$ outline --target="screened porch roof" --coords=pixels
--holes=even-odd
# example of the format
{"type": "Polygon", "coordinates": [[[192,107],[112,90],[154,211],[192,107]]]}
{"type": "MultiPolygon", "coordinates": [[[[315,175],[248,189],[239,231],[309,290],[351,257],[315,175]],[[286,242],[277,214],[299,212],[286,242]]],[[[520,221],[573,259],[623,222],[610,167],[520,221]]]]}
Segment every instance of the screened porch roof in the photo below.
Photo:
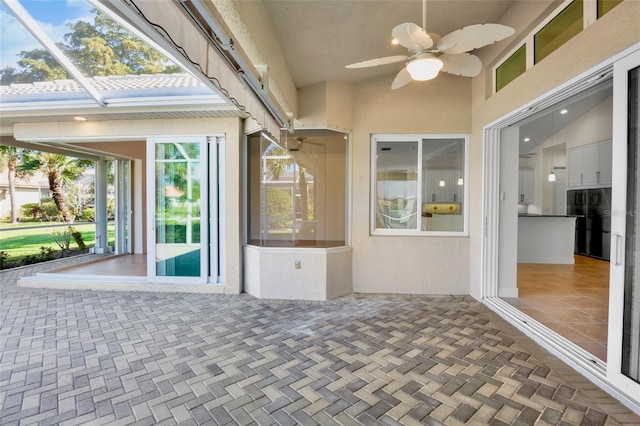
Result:
{"type": "MultiPolygon", "coordinates": [[[[0,0],[0,19],[3,28],[0,40],[2,53],[2,69],[13,68],[21,78],[9,78],[3,73],[4,84],[0,86],[0,128],[2,134],[10,134],[12,124],[20,122],[74,121],[79,118],[93,121],[114,120],[197,118],[246,115],[215,89],[210,82],[185,70],[173,57],[142,34],[115,21],[104,24],[95,3],[79,0],[71,5],[54,1],[36,2],[13,0],[0,0]],[[142,68],[120,75],[109,71],[127,69],[127,62],[113,64],[91,63],[91,50],[101,48],[72,43],[70,36],[80,33],[73,27],[80,24],[93,28],[100,38],[109,34],[117,34],[105,43],[110,46],[116,41],[124,38],[130,43],[142,43],[140,49],[150,49],[156,61],[150,72],[142,68]],[[41,63],[51,68],[59,68],[58,77],[42,77],[36,65],[34,73],[24,66],[25,51],[35,55],[38,49],[46,51],[52,59],[40,59],[41,63]]],[[[95,43],[96,35],[92,38],[87,36],[87,43],[95,43]]]]}

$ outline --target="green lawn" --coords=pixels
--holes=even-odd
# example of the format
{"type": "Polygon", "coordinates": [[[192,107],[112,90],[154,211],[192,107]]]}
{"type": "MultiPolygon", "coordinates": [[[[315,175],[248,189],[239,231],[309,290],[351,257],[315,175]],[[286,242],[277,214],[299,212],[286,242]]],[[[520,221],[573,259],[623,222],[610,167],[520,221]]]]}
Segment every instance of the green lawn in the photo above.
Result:
{"type": "MultiPolygon", "coordinates": [[[[41,223],[23,223],[12,225],[5,222],[0,222],[0,251],[6,252],[9,256],[7,260],[12,261],[27,255],[34,255],[40,253],[41,246],[50,247],[56,251],[60,250],[50,233],[55,230],[62,231],[64,227],[47,227],[35,229],[20,229],[29,226],[35,226],[41,223]]],[[[95,246],[95,228],[94,224],[80,224],[73,227],[81,233],[84,241],[89,248],[95,246]]],[[[108,231],[109,245],[113,245],[115,240],[114,233],[114,224],[109,224],[108,231]]],[[[71,237],[70,249],[74,250],[78,248],[71,237]]]]}

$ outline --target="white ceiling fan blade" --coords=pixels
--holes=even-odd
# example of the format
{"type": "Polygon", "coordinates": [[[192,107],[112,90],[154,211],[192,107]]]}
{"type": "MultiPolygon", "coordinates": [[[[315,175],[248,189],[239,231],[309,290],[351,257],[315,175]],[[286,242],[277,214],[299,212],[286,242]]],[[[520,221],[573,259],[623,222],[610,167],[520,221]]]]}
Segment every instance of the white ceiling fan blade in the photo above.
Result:
{"type": "Polygon", "coordinates": [[[344,66],[347,68],[352,69],[355,68],[362,68],[390,64],[404,61],[408,59],[408,56],[404,55],[399,55],[395,56],[392,56],[373,59],[344,66]]]}
{"type": "Polygon", "coordinates": [[[504,39],[514,34],[515,30],[510,27],[498,24],[475,24],[457,30],[441,38],[437,46],[439,51],[453,54],[467,52],[493,43],[504,39]]]}
{"type": "Polygon", "coordinates": [[[400,45],[412,51],[422,50],[427,49],[433,46],[433,42],[431,38],[422,28],[415,24],[411,23],[404,23],[395,27],[392,31],[392,37],[398,41],[400,45]]]}
{"type": "Polygon", "coordinates": [[[482,64],[480,60],[477,56],[467,53],[453,54],[447,53],[438,57],[443,63],[442,71],[452,74],[468,77],[475,77],[482,71],[482,64]]]}
{"type": "Polygon", "coordinates": [[[402,87],[412,82],[413,80],[407,69],[406,65],[397,75],[394,80],[392,84],[391,89],[394,90],[402,87]]]}

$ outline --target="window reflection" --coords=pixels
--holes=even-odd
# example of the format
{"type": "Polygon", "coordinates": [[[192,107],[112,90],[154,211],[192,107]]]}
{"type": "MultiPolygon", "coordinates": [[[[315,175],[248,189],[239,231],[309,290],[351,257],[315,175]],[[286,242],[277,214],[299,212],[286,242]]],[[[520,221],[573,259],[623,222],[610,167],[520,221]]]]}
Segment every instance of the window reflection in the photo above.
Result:
{"type": "Polygon", "coordinates": [[[374,137],[375,159],[374,157],[375,180],[372,184],[375,190],[372,221],[374,232],[386,233],[441,232],[464,232],[464,200],[466,180],[465,175],[465,138],[448,137],[437,138],[413,136],[414,140],[401,135],[379,135],[374,137]]]}
{"type": "Polygon", "coordinates": [[[249,244],[264,246],[305,246],[322,247],[341,246],[345,244],[346,221],[346,151],[347,141],[344,134],[325,130],[311,131],[298,131],[293,135],[283,135],[279,143],[259,133],[249,137],[249,203],[249,244]]]}

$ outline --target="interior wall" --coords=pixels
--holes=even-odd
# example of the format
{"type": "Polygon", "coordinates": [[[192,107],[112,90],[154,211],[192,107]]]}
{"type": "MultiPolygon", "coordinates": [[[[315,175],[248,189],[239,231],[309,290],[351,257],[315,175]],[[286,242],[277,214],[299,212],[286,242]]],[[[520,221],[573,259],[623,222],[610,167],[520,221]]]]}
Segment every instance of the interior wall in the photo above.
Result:
{"type": "Polygon", "coordinates": [[[568,180],[569,167],[568,162],[568,152],[571,148],[611,139],[612,135],[613,105],[613,98],[609,97],[542,143],[533,151],[536,155],[532,158],[527,160],[528,167],[534,170],[534,191],[533,202],[529,207],[529,213],[536,213],[547,214],[551,213],[551,202],[552,184],[548,182],[547,177],[551,170],[552,152],[553,146],[553,165],[557,167],[566,166],[566,180],[568,180]]]}
{"type": "MultiPolygon", "coordinates": [[[[492,68],[485,68],[481,74],[472,80],[472,130],[470,150],[470,224],[471,250],[470,289],[471,295],[479,299],[482,297],[482,282],[483,200],[482,196],[483,132],[484,127],[575,77],[640,41],[640,1],[624,1],[604,16],[494,95],[487,97],[487,85],[491,80],[492,68]]],[[[509,22],[503,20],[499,23],[519,22],[533,22],[529,2],[514,2],[507,15],[509,22]]],[[[486,65],[503,52],[492,50],[493,58],[483,57],[486,65]]]]}
{"type": "Polygon", "coordinates": [[[464,134],[470,131],[471,80],[442,73],[435,80],[411,84],[397,90],[391,90],[392,75],[359,83],[354,88],[354,114],[351,167],[352,173],[352,213],[353,287],[355,292],[368,293],[455,294],[468,294],[469,272],[469,239],[464,237],[406,236],[370,236],[371,135],[378,133],[433,133],[464,134]]]}

